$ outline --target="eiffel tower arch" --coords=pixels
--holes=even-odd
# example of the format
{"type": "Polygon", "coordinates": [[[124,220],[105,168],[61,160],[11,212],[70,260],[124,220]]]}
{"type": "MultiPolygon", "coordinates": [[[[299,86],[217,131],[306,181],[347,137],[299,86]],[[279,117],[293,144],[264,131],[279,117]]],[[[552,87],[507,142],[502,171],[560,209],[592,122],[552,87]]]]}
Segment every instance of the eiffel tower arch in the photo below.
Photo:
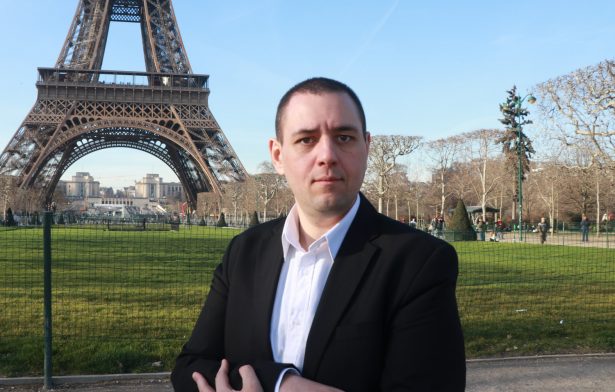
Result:
{"type": "Polygon", "coordinates": [[[198,192],[221,193],[221,185],[226,182],[246,180],[247,173],[209,109],[208,76],[193,73],[180,35],[171,0],[79,0],[76,12],[57,62],[53,68],[39,68],[36,86],[38,94],[34,105],[0,156],[0,175],[14,176],[18,187],[39,193],[41,203],[49,204],[60,177],[77,160],[93,152],[107,148],[126,147],[143,151],[160,159],[172,169],[181,182],[190,205],[195,208],[198,192]],[[146,68],[146,72],[110,71],[101,69],[110,22],[140,23],[146,68]]]}

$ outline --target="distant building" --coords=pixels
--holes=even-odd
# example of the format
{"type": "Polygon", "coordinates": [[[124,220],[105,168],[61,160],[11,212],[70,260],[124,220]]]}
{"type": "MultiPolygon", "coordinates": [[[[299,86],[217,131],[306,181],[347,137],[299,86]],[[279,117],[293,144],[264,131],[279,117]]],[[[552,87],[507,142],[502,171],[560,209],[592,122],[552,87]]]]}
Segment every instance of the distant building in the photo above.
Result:
{"type": "Polygon", "coordinates": [[[141,181],[137,181],[134,186],[124,187],[113,192],[111,187],[101,187],[99,182],[95,180],[88,172],[77,172],[70,181],[63,180],[59,181],[56,189],[66,195],[74,209],[96,215],[108,215],[126,217],[137,214],[152,215],[166,214],[166,209],[159,204],[168,202],[168,197],[183,200],[183,189],[180,183],[167,183],[157,174],[147,174],[141,181]]]}
{"type": "Polygon", "coordinates": [[[70,181],[59,181],[57,188],[63,191],[66,197],[73,198],[98,197],[100,196],[100,182],[94,180],[94,178],[87,172],[77,172],[70,181]]]}
{"type": "Polygon", "coordinates": [[[122,192],[123,192],[124,197],[131,198],[136,198],[136,190],[135,186],[127,186],[129,187],[124,187],[122,192]]]}
{"type": "Polygon", "coordinates": [[[167,183],[157,174],[151,173],[146,175],[141,181],[137,181],[135,185],[135,198],[146,198],[154,200],[160,200],[169,197],[175,197],[181,199],[183,198],[183,189],[180,182],[171,182],[167,183]]]}
{"type": "Polygon", "coordinates": [[[103,197],[101,198],[95,198],[91,199],[90,203],[95,206],[98,205],[122,205],[126,206],[141,205],[145,206],[146,199],[123,198],[117,197],[103,197]]]}
{"type": "Polygon", "coordinates": [[[100,194],[99,192],[100,197],[113,197],[114,195],[114,189],[111,187],[100,187],[100,194]]]}
{"type": "Polygon", "coordinates": [[[166,215],[167,211],[157,202],[153,202],[146,198],[118,197],[112,197],[108,198],[102,197],[88,199],[86,210],[89,215],[127,218],[144,215],[151,216],[166,215]]]}

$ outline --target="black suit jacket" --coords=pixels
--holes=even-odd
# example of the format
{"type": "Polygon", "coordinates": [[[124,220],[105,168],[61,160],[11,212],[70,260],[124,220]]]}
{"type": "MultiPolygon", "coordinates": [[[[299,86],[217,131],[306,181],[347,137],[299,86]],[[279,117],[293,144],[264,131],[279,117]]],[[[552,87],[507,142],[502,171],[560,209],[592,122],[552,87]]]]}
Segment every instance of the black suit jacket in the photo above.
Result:
{"type": "MultiPolygon", "coordinates": [[[[449,244],[377,213],[365,198],[361,197],[360,207],[336,257],[319,303],[307,341],[302,376],[347,391],[463,391],[465,386],[465,362],[463,338],[455,298],[455,288],[458,269],[456,252],[449,244]]],[[[233,239],[215,273],[209,294],[192,334],[178,358],[171,376],[175,391],[197,391],[191,376],[193,371],[200,371],[212,386],[221,360],[226,357],[235,369],[244,364],[252,364],[265,390],[272,390],[281,370],[289,365],[274,363],[270,340],[270,327],[273,305],[283,258],[281,242],[283,218],[247,230],[233,239]]],[[[231,374],[231,381],[236,383],[236,371],[231,374]]]]}

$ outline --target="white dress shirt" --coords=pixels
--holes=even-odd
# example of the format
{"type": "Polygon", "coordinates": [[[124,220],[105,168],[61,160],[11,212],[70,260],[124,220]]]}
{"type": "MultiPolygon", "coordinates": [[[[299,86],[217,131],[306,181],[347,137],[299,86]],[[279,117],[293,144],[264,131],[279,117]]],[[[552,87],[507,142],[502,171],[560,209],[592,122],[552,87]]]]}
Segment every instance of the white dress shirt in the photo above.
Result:
{"type": "Polygon", "coordinates": [[[336,256],[359,207],[360,199],[357,194],[357,199],[346,215],[333,227],[322,236],[311,244],[307,250],[300,245],[298,223],[299,218],[296,206],[292,208],[285,222],[281,238],[283,250],[284,260],[277,288],[271,323],[271,333],[270,338],[275,362],[283,363],[292,363],[301,371],[303,367],[305,348],[310,328],[330,271],[336,256]]]}

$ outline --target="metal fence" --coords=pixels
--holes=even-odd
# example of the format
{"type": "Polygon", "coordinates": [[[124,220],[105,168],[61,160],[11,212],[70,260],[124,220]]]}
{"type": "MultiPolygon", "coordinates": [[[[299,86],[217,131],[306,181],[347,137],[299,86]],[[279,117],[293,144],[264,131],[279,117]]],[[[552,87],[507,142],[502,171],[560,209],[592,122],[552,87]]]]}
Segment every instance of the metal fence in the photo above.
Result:
{"type": "MultiPolygon", "coordinates": [[[[237,228],[162,223],[104,221],[50,225],[51,243],[51,321],[53,341],[53,375],[157,371],[170,369],[177,354],[190,333],[207,293],[213,272],[231,238],[243,229],[237,228]]],[[[538,234],[526,235],[522,243],[514,233],[505,233],[498,241],[454,241],[461,262],[457,294],[469,357],[581,351],[615,350],[615,242],[613,236],[590,234],[589,242],[581,242],[581,233],[560,233],[549,235],[544,246],[538,243],[538,234]]],[[[44,366],[44,265],[43,226],[0,227],[0,377],[42,375],[44,366]]],[[[451,240],[459,236],[444,232],[444,237],[451,240]]]]}

